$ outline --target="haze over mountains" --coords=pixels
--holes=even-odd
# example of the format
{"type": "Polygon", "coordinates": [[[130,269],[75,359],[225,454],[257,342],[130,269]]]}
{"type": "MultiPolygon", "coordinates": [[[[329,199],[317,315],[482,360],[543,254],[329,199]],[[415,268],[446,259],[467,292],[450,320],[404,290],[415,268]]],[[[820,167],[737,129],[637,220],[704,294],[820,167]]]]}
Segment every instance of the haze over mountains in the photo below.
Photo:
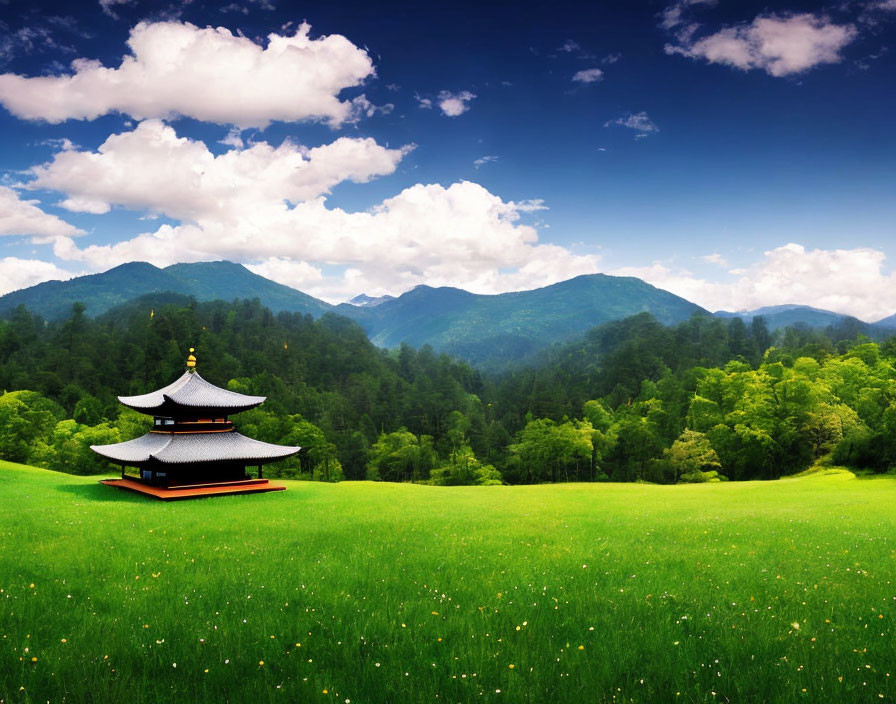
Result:
{"type": "MultiPolygon", "coordinates": [[[[536,290],[481,296],[457,288],[419,286],[397,297],[385,296],[374,298],[361,294],[350,302],[335,306],[251,272],[240,264],[223,261],[171,265],[163,269],[144,262],[127,263],[100,274],[41,284],[0,296],[0,316],[9,315],[19,304],[50,320],[68,317],[75,302],[83,302],[87,315],[96,316],[137,298],[166,293],[186,295],[202,301],[256,298],[275,313],[283,311],[320,316],[333,311],[358,322],[373,342],[381,347],[396,347],[405,342],[415,347],[426,345],[475,363],[501,363],[523,359],[554,343],[575,338],[594,326],[647,311],[662,324],[676,324],[699,312],[710,314],[698,305],[632,277],[617,277],[599,274],[581,276],[536,290]]],[[[713,315],[722,318],[740,317],[747,323],[761,314],[771,331],[798,323],[817,328],[850,323],[866,334],[881,336],[896,328],[896,315],[871,325],[844,315],[800,305],[783,305],[736,313],[719,311],[713,315]]]]}
{"type": "MultiPolygon", "coordinates": [[[[788,304],[790,305],[766,306],[750,311],[735,312],[717,311],[713,315],[723,318],[730,318],[739,317],[746,323],[750,323],[755,317],[762,316],[770,330],[775,330],[798,324],[802,324],[815,328],[822,328],[843,323],[845,321],[854,321],[860,325],[870,325],[853,317],[804,305],[788,304]]],[[[892,327],[896,327],[896,315],[894,319],[892,327]]],[[[881,325],[885,321],[879,321],[876,325],[881,325]]]]}
{"type": "Polygon", "coordinates": [[[647,311],[664,324],[678,323],[703,308],[635,278],[595,274],[582,276],[539,289],[494,295],[480,295],[454,288],[419,286],[392,300],[371,308],[356,308],[343,304],[337,307],[337,311],[359,322],[376,345],[394,348],[404,342],[418,347],[424,344],[475,363],[509,361],[527,356],[555,342],[570,339],[597,325],[647,311]]]}

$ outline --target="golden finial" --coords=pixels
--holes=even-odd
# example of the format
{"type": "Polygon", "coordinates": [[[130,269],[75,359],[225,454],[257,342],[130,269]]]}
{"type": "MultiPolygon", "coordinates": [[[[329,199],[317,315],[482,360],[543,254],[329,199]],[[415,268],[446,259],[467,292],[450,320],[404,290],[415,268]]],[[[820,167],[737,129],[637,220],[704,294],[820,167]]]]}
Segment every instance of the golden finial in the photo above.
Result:
{"type": "Polygon", "coordinates": [[[190,354],[187,359],[186,366],[190,369],[196,368],[196,358],[193,354],[194,348],[191,347],[189,350],[190,354]]]}

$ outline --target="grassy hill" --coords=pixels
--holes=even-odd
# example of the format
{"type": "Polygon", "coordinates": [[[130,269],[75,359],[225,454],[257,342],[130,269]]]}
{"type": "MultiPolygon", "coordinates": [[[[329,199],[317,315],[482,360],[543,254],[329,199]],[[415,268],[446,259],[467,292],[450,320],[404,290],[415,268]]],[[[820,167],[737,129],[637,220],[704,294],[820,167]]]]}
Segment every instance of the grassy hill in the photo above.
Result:
{"type": "Polygon", "coordinates": [[[896,479],[857,480],[846,474],[777,481],[664,487],[628,484],[453,488],[361,483],[327,484],[290,483],[288,492],[167,504],[154,502],[80,478],[0,462],[0,701],[19,701],[486,702],[855,702],[893,699],[896,479]]]}

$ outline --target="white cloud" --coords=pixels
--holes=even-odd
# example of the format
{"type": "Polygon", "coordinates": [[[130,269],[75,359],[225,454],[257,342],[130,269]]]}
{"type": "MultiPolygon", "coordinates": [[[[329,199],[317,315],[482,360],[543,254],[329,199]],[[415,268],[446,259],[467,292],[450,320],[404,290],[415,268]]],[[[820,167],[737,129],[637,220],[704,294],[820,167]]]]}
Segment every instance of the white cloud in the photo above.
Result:
{"type": "Polygon", "coordinates": [[[84,234],[83,231],[58,217],[43,211],[36,200],[21,200],[17,192],[5,186],[0,186],[0,235],[15,235],[28,236],[44,241],[57,237],[69,237],[84,234]]]}
{"type": "Polygon", "coordinates": [[[468,111],[470,106],[467,104],[478,96],[469,91],[462,91],[456,94],[448,91],[440,91],[437,103],[443,114],[450,117],[456,117],[468,111]]]}
{"type": "Polygon", "coordinates": [[[375,293],[402,291],[420,283],[461,286],[470,290],[490,293],[536,287],[598,270],[596,256],[578,256],[561,247],[538,243],[535,229],[519,222],[522,212],[545,208],[542,204],[505,202],[476,183],[462,182],[448,186],[416,184],[367,212],[349,213],[339,209],[327,209],[322,198],[287,206],[282,203],[259,204],[252,213],[239,214],[226,221],[212,218],[174,227],[168,225],[116,245],[77,248],[71,240],[60,240],[53,251],[62,258],[87,262],[102,269],[127,261],[146,260],[161,266],[180,261],[197,261],[224,258],[258,263],[256,270],[276,274],[279,280],[303,277],[305,291],[328,300],[338,300],[362,290],[375,293]],[[318,281],[310,275],[319,262],[348,269],[342,278],[326,277],[318,281]]]}
{"type": "Polygon", "coordinates": [[[276,9],[274,5],[268,0],[247,0],[245,4],[234,2],[220,8],[220,12],[239,12],[245,15],[249,14],[253,5],[259,7],[260,9],[272,11],[276,9]]]}
{"type": "Polygon", "coordinates": [[[660,263],[645,267],[627,267],[608,272],[618,275],[637,276],[656,286],[672,292],[711,310],[750,310],[768,305],[801,304],[850,315],[872,322],[896,313],[896,273],[884,273],[886,256],[882,251],[866,248],[826,250],[822,249],[807,249],[802,245],[792,243],[764,252],[762,259],[747,267],[728,272],[734,278],[728,282],[711,281],[696,277],[688,270],[674,270],[660,263]]]}
{"type": "Polygon", "coordinates": [[[418,102],[419,107],[422,109],[430,109],[434,106],[431,99],[422,97],[416,94],[415,97],[418,102]]]}
{"type": "Polygon", "coordinates": [[[494,162],[498,160],[499,156],[490,155],[486,155],[474,160],[474,168],[478,169],[486,164],[494,162]]]}
{"type": "Polygon", "coordinates": [[[244,146],[244,142],[241,135],[243,131],[238,128],[231,128],[228,133],[219,143],[228,146],[238,149],[242,149],[244,146]]]}
{"type": "Polygon", "coordinates": [[[77,148],[79,146],[67,138],[63,137],[64,138],[49,138],[43,139],[37,142],[40,145],[49,147],[55,150],[67,150],[77,148]]]}
{"type": "MultiPolygon", "coordinates": [[[[577,42],[571,39],[567,39],[556,51],[568,54],[574,54],[579,60],[588,60],[596,58],[591,52],[585,49],[577,42]]],[[[557,58],[555,55],[550,58],[557,58]]]]}
{"type": "Polygon", "coordinates": [[[727,266],[727,262],[722,255],[716,252],[711,254],[700,257],[703,261],[708,263],[715,264],[723,267],[727,266]]]}
{"type": "Polygon", "coordinates": [[[17,56],[33,54],[53,50],[57,54],[72,53],[76,51],[70,46],[59,42],[50,27],[39,24],[24,26],[14,31],[10,31],[8,26],[0,20],[0,58],[0,62],[5,62],[17,56]]]}
{"type": "Polygon", "coordinates": [[[529,199],[527,200],[521,201],[515,204],[515,209],[519,212],[530,213],[539,211],[548,210],[548,208],[545,204],[543,199],[529,199]]]}
{"type": "Polygon", "coordinates": [[[50,280],[66,280],[81,275],[60,268],[52,263],[39,260],[29,260],[12,257],[0,258],[0,295],[31,286],[50,280]]]}
{"type": "Polygon", "coordinates": [[[616,63],[622,58],[622,54],[619,52],[611,54],[604,57],[601,61],[602,64],[607,64],[611,65],[616,63]]]}
{"type": "Polygon", "coordinates": [[[680,30],[681,26],[691,24],[686,22],[684,15],[689,7],[697,5],[705,5],[714,6],[718,0],[678,0],[663,11],[661,25],[664,29],[671,30],[676,29],[680,30]]]}
{"type": "Polygon", "coordinates": [[[104,13],[117,20],[118,16],[113,7],[133,4],[134,0],[99,0],[99,4],[104,13]]]}
{"type": "Polygon", "coordinates": [[[598,68],[583,69],[575,73],[572,79],[575,82],[579,82],[587,84],[597,82],[602,80],[604,72],[598,68]]]}
{"type": "Polygon", "coordinates": [[[272,257],[261,262],[247,264],[247,268],[259,275],[279,283],[304,291],[320,285],[324,278],[321,268],[310,264],[304,261],[299,261],[283,257],[272,257]]]}
{"type": "Polygon", "coordinates": [[[701,58],[711,63],[720,63],[744,70],[759,69],[777,77],[801,73],[821,64],[838,63],[843,59],[839,52],[859,35],[852,24],[838,25],[823,17],[807,13],[802,14],[757,16],[751,23],[724,28],[717,32],[696,39],[697,25],[691,25],[686,32],[678,32],[679,45],[665,45],[666,54],[678,54],[691,58],[701,58]]]}
{"type": "Polygon", "coordinates": [[[132,54],[124,57],[119,68],[106,68],[97,61],[78,59],[72,63],[73,75],[28,78],[11,73],[0,75],[0,102],[11,112],[21,118],[57,123],[69,119],[93,119],[112,112],[125,113],[139,119],[182,115],[204,121],[243,127],[264,127],[272,121],[323,120],[334,126],[356,118],[357,106],[337,98],[343,89],[359,85],[375,71],[367,53],[339,34],[309,39],[310,26],[302,23],[291,37],[270,33],[266,48],[243,36],[235,36],[225,28],[199,28],[188,23],[171,22],[143,23],[132,28],[128,42],[132,54]]]}
{"type": "Polygon", "coordinates": [[[597,270],[597,257],[575,255],[561,247],[538,243],[537,230],[521,221],[526,215],[547,209],[542,200],[504,201],[476,183],[462,182],[449,186],[416,184],[363,213],[327,207],[325,195],[336,184],[347,180],[362,181],[392,173],[408,149],[385,149],[371,139],[340,138],[330,144],[310,149],[287,142],[277,147],[262,142],[214,156],[203,143],[179,137],[170,126],[149,119],[130,132],[113,135],[95,152],[70,150],[56,154],[52,162],[34,168],[31,187],[63,191],[69,207],[95,212],[117,206],[164,215],[176,221],[114,245],[77,246],[70,238],[56,238],[55,256],[100,270],[128,261],[149,261],[161,266],[177,262],[228,259],[251,263],[258,272],[332,301],[360,292],[400,292],[420,283],[461,286],[486,293],[539,286],[597,270]]]}
{"type": "Polygon", "coordinates": [[[110,136],[96,152],[69,150],[57,153],[52,162],[32,168],[34,178],[27,187],[64,191],[69,197],[60,204],[73,211],[96,213],[108,212],[113,205],[159,213],[187,223],[210,219],[230,220],[251,216],[255,209],[269,205],[312,200],[342,181],[366,182],[378,176],[390,174],[410,148],[386,149],[370,139],[340,137],[332,143],[311,149],[286,141],[277,147],[259,141],[243,149],[235,148],[215,157],[203,142],[178,137],[173,128],[157,120],[146,120],[132,131],[110,136]]]}
{"type": "Polygon", "coordinates": [[[369,118],[379,113],[385,115],[391,114],[394,109],[394,104],[388,103],[381,105],[375,105],[367,98],[365,94],[361,94],[352,100],[352,110],[355,117],[363,115],[369,118]]]}
{"type": "Polygon", "coordinates": [[[642,138],[648,136],[649,134],[659,132],[658,126],[653,122],[645,111],[637,113],[631,113],[613,120],[608,120],[603,127],[609,127],[615,125],[626,127],[637,131],[636,138],[642,138]]]}

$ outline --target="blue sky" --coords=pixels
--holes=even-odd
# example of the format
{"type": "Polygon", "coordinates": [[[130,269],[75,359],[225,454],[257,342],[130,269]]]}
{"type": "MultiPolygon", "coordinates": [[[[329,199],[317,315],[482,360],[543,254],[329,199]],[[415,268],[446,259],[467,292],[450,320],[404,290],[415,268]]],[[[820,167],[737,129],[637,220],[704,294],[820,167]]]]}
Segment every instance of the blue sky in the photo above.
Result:
{"type": "Polygon", "coordinates": [[[0,3],[0,292],[143,259],[159,265],[226,258],[331,302],[360,294],[400,293],[420,283],[457,286],[484,293],[533,288],[592,271],[637,276],[712,309],[746,309],[778,303],[803,303],[875,320],[896,312],[896,138],[893,133],[896,1],[741,3],[709,0],[615,3],[455,3],[445,9],[419,3],[321,2],[300,6],[275,0],[212,4],[104,0],[99,3],[0,3]]]}

